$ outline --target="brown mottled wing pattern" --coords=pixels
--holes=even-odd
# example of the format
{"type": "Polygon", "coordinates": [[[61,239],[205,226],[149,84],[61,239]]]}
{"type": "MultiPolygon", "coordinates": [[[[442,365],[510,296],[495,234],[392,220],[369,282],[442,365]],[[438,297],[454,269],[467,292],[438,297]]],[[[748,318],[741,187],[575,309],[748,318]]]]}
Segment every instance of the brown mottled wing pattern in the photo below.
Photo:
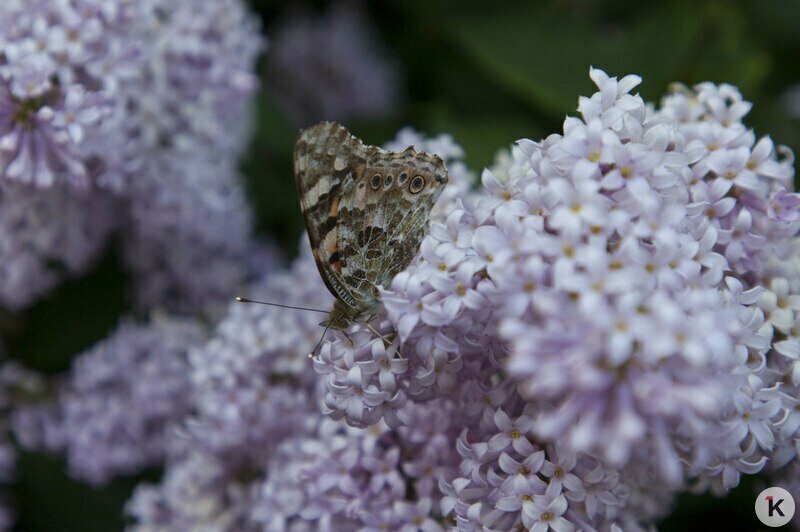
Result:
{"type": "Polygon", "coordinates": [[[378,301],[378,287],[386,284],[414,258],[427,229],[429,213],[447,182],[446,168],[440,158],[408,149],[401,153],[387,152],[376,147],[365,146],[342,126],[334,123],[322,123],[301,132],[295,151],[295,169],[298,188],[314,256],[322,276],[332,293],[348,307],[344,312],[346,320],[371,314],[378,301]]]}
{"type": "Polygon", "coordinates": [[[347,260],[341,274],[358,291],[376,300],[378,296],[377,287],[386,284],[398,273],[407,267],[418,251],[420,243],[427,230],[429,213],[447,181],[443,163],[439,158],[411,150],[401,153],[386,152],[370,146],[367,150],[367,165],[361,180],[354,183],[355,193],[343,195],[339,211],[340,223],[339,241],[347,260]],[[422,190],[412,195],[408,185],[416,175],[425,180],[422,190]],[[404,185],[399,184],[398,176],[407,174],[404,185]],[[381,181],[376,191],[374,185],[381,181]]]}
{"type": "Polygon", "coordinates": [[[294,161],[296,182],[300,201],[314,258],[324,282],[332,293],[350,307],[357,308],[359,304],[341,276],[342,267],[338,233],[340,224],[339,213],[344,183],[347,178],[352,179],[365,169],[366,149],[360,140],[353,136],[341,125],[331,122],[323,122],[300,132],[295,148],[294,161]]]}

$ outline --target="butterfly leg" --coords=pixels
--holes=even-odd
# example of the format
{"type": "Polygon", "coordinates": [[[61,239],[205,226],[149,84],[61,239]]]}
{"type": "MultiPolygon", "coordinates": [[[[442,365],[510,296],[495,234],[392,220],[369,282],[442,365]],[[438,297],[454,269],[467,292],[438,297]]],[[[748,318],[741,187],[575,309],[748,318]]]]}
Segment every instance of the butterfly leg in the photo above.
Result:
{"type": "Polygon", "coordinates": [[[379,337],[383,340],[387,347],[392,343],[389,339],[374,328],[370,323],[366,322],[365,321],[365,326],[374,334],[379,337]]]}
{"type": "MultiPolygon", "coordinates": [[[[328,323],[323,322],[325,328],[319,340],[313,349],[308,355],[308,359],[314,359],[316,353],[318,349],[321,345],[324,339],[326,334],[332,325],[332,321],[326,322],[328,323]]],[[[345,332],[346,337],[348,335],[345,332]]],[[[350,340],[351,344],[352,344],[352,340],[350,340]]]]}
{"type": "Polygon", "coordinates": [[[342,334],[347,338],[351,345],[351,347],[354,347],[355,345],[353,340],[351,336],[344,330],[341,330],[342,334]]]}
{"type": "MultiPolygon", "coordinates": [[[[366,322],[365,324],[368,329],[374,334],[382,339],[386,347],[388,347],[392,345],[394,338],[390,339],[386,336],[382,334],[373,327],[370,323],[366,322]]],[[[398,347],[397,355],[401,360],[405,360],[398,347]]],[[[395,338],[397,333],[391,333],[395,338]]]]}

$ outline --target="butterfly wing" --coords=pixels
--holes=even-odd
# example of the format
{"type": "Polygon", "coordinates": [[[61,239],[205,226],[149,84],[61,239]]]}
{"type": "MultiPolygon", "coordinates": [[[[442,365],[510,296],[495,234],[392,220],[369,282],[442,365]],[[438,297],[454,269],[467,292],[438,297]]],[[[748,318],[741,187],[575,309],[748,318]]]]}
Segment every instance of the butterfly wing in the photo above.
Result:
{"type": "Polygon", "coordinates": [[[295,147],[295,173],[300,201],[316,263],[323,279],[329,289],[347,308],[335,307],[330,319],[353,318],[370,312],[378,303],[378,287],[384,285],[409,264],[416,254],[426,231],[430,211],[448,181],[444,162],[439,157],[417,152],[410,148],[401,153],[387,152],[376,147],[366,146],[338,123],[325,122],[302,131],[295,147]]]}
{"type": "Polygon", "coordinates": [[[365,171],[345,181],[339,212],[339,247],[341,255],[346,259],[340,274],[353,292],[363,300],[374,304],[379,296],[377,287],[386,285],[395,275],[407,267],[416,255],[427,228],[430,211],[447,183],[447,173],[444,163],[439,157],[417,152],[410,148],[401,153],[387,152],[375,147],[367,147],[365,171]]]}
{"type": "Polygon", "coordinates": [[[332,122],[324,122],[301,131],[295,146],[294,159],[295,174],[298,193],[314,258],[323,280],[333,295],[352,309],[358,309],[360,304],[342,277],[342,256],[339,236],[341,221],[339,215],[346,181],[352,181],[359,173],[363,173],[366,163],[366,149],[360,140],[353,136],[342,125],[332,122]]]}

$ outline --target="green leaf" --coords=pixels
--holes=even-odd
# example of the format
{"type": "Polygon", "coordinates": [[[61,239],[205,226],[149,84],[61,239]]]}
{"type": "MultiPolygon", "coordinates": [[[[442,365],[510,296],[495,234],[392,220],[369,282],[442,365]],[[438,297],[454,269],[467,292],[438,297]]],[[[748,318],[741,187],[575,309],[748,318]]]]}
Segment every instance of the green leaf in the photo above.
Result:
{"type": "Polygon", "coordinates": [[[54,530],[68,532],[104,532],[123,529],[124,522],[123,507],[136,483],[142,479],[155,480],[158,476],[156,471],[151,471],[140,477],[118,479],[102,487],[94,488],[69,478],[64,471],[66,467],[61,459],[39,453],[21,453],[18,463],[18,481],[13,487],[13,494],[17,507],[18,529],[28,531],[43,530],[54,530]]]}
{"type": "Polygon", "coordinates": [[[302,227],[302,221],[296,201],[296,192],[293,174],[292,152],[297,133],[286,117],[276,104],[273,97],[266,91],[260,91],[255,98],[254,105],[255,122],[254,127],[254,135],[240,166],[243,173],[248,198],[256,213],[257,229],[259,233],[273,235],[289,256],[293,256],[297,249],[297,240],[302,227]]]}
{"type": "Polygon", "coordinates": [[[116,326],[120,316],[130,308],[126,297],[127,275],[122,270],[116,253],[108,252],[87,276],[64,283],[46,299],[38,303],[25,313],[12,317],[12,328],[4,333],[10,354],[32,368],[48,373],[63,371],[69,368],[72,357],[95,344],[99,340],[105,338],[116,326]]]}
{"type": "Polygon", "coordinates": [[[492,165],[499,151],[508,150],[513,143],[521,138],[530,138],[537,140],[545,135],[544,127],[518,115],[491,115],[485,116],[463,115],[454,113],[442,107],[437,107],[431,114],[429,135],[435,135],[441,133],[448,133],[453,135],[455,141],[463,147],[466,155],[465,161],[470,169],[480,174],[482,168],[492,165]]]}
{"type": "Polygon", "coordinates": [[[755,99],[759,94],[762,86],[773,67],[772,59],[761,46],[761,42],[750,31],[751,26],[745,13],[733,5],[714,2],[707,4],[707,12],[703,35],[703,41],[693,48],[682,77],[675,80],[693,83],[704,81],[712,81],[718,83],[730,83],[737,86],[747,99],[755,99]]]}
{"type": "Polygon", "coordinates": [[[645,78],[644,95],[652,97],[661,93],[669,82],[683,69],[693,50],[702,39],[704,10],[685,2],[675,2],[645,10],[626,27],[600,26],[559,9],[522,8],[516,12],[500,11],[490,15],[456,17],[446,25],[446,31],[466,55],[470,56],[486,75],[493,78],[536,109],[558,116],[573,112],[577,105],[577,96],[591,91],[588,73],[590,65],[602,68],[612,75],[639,74],[645,78]]]}
{"type": "Polygon", "coordinates": [[[800,48],[800,31],[798,31],[798,21],[800,21],[800,3],[796,0],[744,0],[742,4],[751,28],[758,33],[758,37],[767,41],[772,47],[781,48],[800,48]]]}

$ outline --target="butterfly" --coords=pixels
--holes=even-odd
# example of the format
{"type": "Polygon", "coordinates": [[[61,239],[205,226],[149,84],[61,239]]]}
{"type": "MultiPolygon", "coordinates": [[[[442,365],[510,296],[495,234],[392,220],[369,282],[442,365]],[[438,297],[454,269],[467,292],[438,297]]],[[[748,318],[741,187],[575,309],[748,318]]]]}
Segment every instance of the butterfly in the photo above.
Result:
{"type": "Polygon", "coordinates": [[[427,230],[431,210],[448,181],[446,165],[440,157],[416,151],[411,146],[402,152],[390,152],[375,146],[367,146],[339,123],[324,122],[300,131],[294,150],[294,169],[301,209],[304,216],[313,256],[323,281],[336,299],[327,319],[320,325],[345,330],[355,321],[369,325],[380,309],[379,287],[386,287],[395,275],[406,268],[416,255],[427,230]]]}

